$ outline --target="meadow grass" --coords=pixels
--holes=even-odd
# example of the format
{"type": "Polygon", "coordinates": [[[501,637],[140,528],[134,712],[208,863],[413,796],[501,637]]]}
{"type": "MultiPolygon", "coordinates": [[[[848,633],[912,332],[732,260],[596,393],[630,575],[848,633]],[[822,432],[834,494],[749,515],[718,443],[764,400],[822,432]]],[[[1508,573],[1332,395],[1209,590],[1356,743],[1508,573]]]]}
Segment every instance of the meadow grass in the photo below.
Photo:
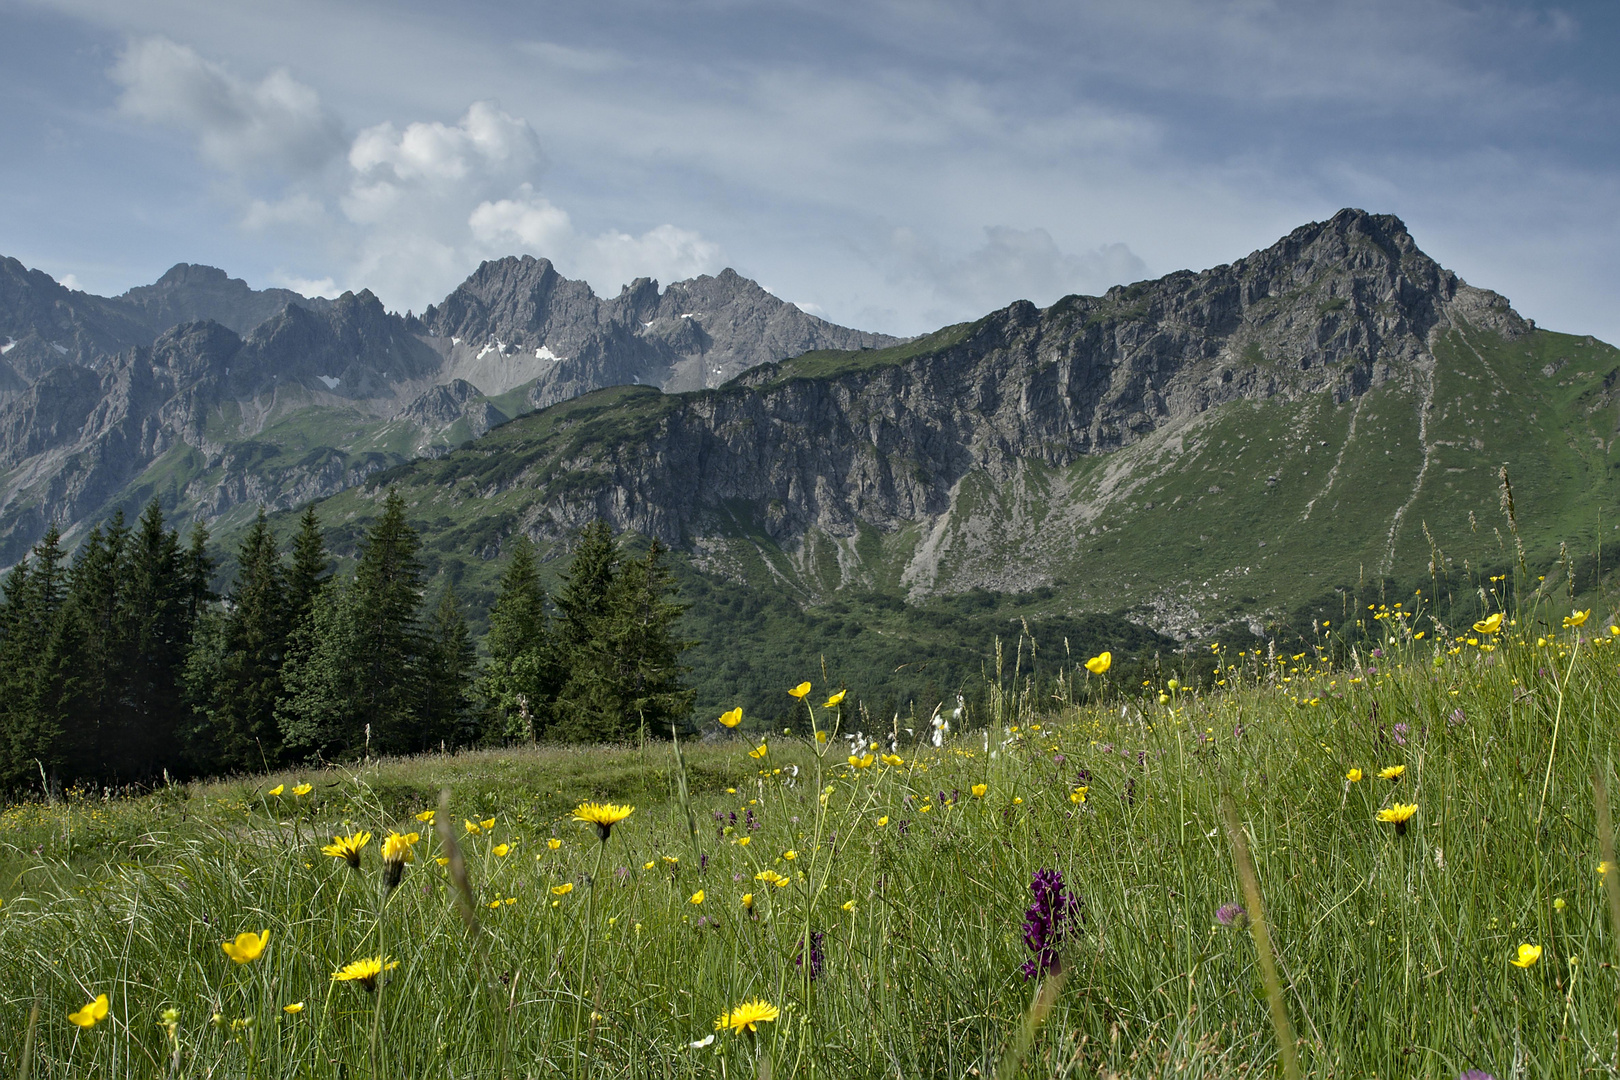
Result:
{"type": "Polygon", "coordinates": [[[380,762],[162,789],[146,796],[15,804],[0,814],[0,1076],[754,1077],[1227,1076],[1274,1074],[1282,1062],[1253,936],[1217,909],[1247,900],[1223,823],[1229,807],[1251,858],[1301,1070],[1311,1076],[1612,1075],[1617,1063],[1616,939],[1609,921],[1593,778],[1612,777],[1620,634],[1554,617],[1451,635],[1387,607],[1367,614],[1387,642],[1381,648],[1288,655],[1220,654],[1219,682],[1199,689],[1152,684],[1090,706],[1001,686],[935,748],[930,725],[813,711],[827,738],[710,739],[670,747],[533,748],[380,762]],[[1081,907],[1060,948],[1061,970],[1026,980],[1023,924],[1033,874],[1056,869],[1081,907]],[[385,890],[378,848],[391,830],[422,834],[398,889],[385,890]],[[584,799],[635,805],[604,843],[569,811],[584,799]],[[753,1031],[716,1030],[716,1017],[757,998],[780,1010],[753,1031]],[[332,976],[357,959],[398,960],[371,989],[332,976]],[[372,833],[357,870],[320,847],[357,829],[372,833]],[[269,931],[263,954],[239,965],[220,946],[241,933],[269,931]],[[85,1029],[67,1017],[105,992],[107,1017],[85,1029]],[[1401,830],[1376,816],[1398,802],[1419,807],[1401,830]],[[1516,967],[1522,944],[1542,947],[1536,963],[1516,967]]]}

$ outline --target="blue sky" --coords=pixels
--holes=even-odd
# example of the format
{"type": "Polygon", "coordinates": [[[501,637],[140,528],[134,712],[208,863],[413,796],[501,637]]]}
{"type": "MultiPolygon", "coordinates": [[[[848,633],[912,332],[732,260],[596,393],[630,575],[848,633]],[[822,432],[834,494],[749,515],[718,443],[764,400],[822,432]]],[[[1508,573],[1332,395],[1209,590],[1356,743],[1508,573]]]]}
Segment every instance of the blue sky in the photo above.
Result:
{"type": "Polygon", "coordinates": [[[1620,341],[1620,69],[1614,5],[1365,0],[1361,2],[837,3],[594,0],[589,4],[304,1],[232,6],[198,0],[0,0],[0,253],[104,295],[152,280],[175,261],[210,262],[254,283],[328,292],[370,286],[390,307],[419,309],[444,296],[484,258],[532,252],[609,295],[636,275],[668,281],[730,266],[811,311],[859,327],[914,334],[1006,305],[1227,262],[1348,205],[1402,216],[1423,248],[1474,284],[1500,291],[1543,326],[1620,341]]]}

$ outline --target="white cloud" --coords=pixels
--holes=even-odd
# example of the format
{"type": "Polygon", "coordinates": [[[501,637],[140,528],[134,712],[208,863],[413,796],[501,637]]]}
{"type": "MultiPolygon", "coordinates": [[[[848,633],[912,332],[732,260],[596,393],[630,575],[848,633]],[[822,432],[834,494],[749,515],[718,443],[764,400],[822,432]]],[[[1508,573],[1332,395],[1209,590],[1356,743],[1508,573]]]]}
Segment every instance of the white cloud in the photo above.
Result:
{"type": "Polygon", "coordinates": [[[74,291],[83,291],[83,287],[80,283],[76,275],[72,273],[67,273],[58,278],[58,283],[67,289],[74,291]]]}
{"type": "Polygon", "coordinates": [[[332,278],[310,279],[282,272],[276,272],[271,275],[272,284],[289,289],[307,297],[337,297],[342,291],[332,278]]]}
{"type": "Polygon", "coordinates": [[[110,73],[124,89],[118,104],[123,113],[144,121],[179,128],[196,138],[200,155],[211,164],[234,174],[269,167],[291,176],[317,170],[343,149],[341,126],[324,110],[315,91],[297,82],[286,70],[277,69],[255,84],[236,77],[220,65],[203,59],[189,48],[162,37],[149,37],[131,41],[110,73]]]}

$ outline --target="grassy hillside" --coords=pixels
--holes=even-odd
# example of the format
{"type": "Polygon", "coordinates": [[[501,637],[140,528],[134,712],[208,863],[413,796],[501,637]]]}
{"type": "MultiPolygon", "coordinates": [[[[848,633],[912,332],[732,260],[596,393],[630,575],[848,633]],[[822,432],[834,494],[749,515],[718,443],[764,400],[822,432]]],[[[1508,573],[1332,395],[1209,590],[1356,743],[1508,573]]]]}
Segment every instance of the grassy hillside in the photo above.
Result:
{"type": "MultiPolygon", "coordinates": [[[[1599,830],[1592,770],[1613,786],[1619,679],[1608,629],[1547,604],[1492,632],[1452,636],[1391,606],[1368,613],[1393,643],[1331,666],[1313,650],[1275,657],[1217,651],[1219,684],[1201,692],[1159,681],[1090,707],[1084,673],[1056,700],[1004,679],[936,750],[923,733],[883,727],[871,751],[844,740],[854,717],[817,707],[827,743],[805,736],[689,743],[684,768],[667,745],[434,757],[169,788],[146,797],[13,806],[0,813],[0,1071],[8,1075],[419,1076],[776,1076],[1229,1076],[1273,1073],[1280,1052],[1253,939],[1229,904],[1265,917],[1280,973],[1280,995],[1307,1075],[1453,1077],[1467,1069],[1530,1077],[1604,1075],[1616,1068],[1620,886],[1596,867],[1614,862],[1612,831],[1599,830]],[[1037,871],[1057,871],[1078,905],[1053,946],[1060,964],[1026,980],[1025,922],[1037,871]],[[390,829],[422,833],[398,890],[385,889],[377,850],[390,829]],[[1253,858],[1264,906],[1247,899],[1222,820],[1228,798],[1253,858]],[[569,812],[581,799],[634,805],[604,844],[569,812]],[[716,1018],[758,998],[777,1012],[754,1031],[716,1029],[716,1018]],[[357,828],[372,833],[353,870],[320,846],[357,828]],[[374,956],[395,963],[368,988],[333,976],[374,956]],[[263,953],[236,964],[221,944],[264,931],[263,953]],[[105,993],[105,1017],[81,1029],[73,1014],[105,993]],[[1416,808],[1402,829],[1378,817],[1398,804],[1416,808]]],[[[809,677],[816,707],[827,690],[816,671],[782,670],[779,688],[809,677]]]]}

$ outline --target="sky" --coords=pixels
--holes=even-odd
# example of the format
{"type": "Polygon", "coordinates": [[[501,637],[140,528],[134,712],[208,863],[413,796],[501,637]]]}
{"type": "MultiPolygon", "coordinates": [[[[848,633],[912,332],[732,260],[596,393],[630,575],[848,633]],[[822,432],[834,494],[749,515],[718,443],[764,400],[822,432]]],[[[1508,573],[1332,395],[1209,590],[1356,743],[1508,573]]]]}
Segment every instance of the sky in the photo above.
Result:
{"type": "Polygon", "coordinates": [[[859,328],[914,335],[1027,299],[1044,306],[1064,295],[1233,261],[1345,206],[1401,216],[1422,249],[1475,285],[1499,291],[1542,327],[1620,340],[1620,5],[1386,0],[1099,0],[1092,2],[593,0],[592,4],[311,0],[229,5],[203,0],[0,0],[0,252],[86,291],[113,296],[185,261],[219,266],[255,285],[327,295],[370,287],[390,309],[419,311],[444,297],[484,259],[532,253],[608,296],[638,276],[667,282],[731,267],[812,313],[859,328]]]}

